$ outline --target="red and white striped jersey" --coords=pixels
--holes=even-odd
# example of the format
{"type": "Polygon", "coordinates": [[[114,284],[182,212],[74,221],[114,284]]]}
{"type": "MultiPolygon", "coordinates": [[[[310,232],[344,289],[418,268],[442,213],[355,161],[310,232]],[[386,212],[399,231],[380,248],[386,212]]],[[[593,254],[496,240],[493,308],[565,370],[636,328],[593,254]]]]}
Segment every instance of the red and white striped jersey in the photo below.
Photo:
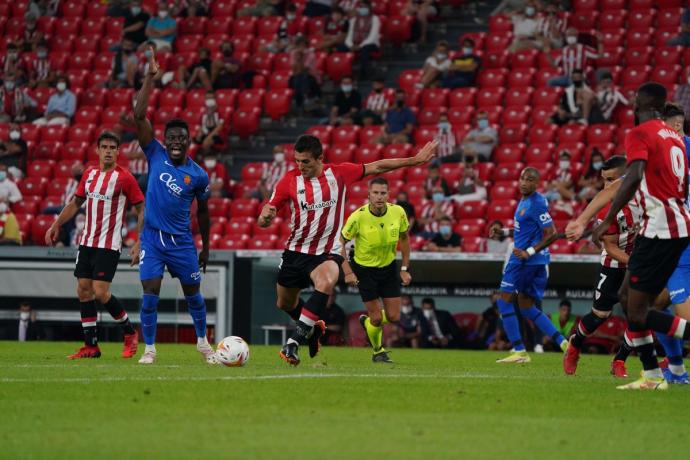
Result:
{"type": "Polygon", "coordinates": [[[264,163],[264,167],[262,177],[268,190],[273,191],[278,182],[286,173],[295,168],[294,163],[285,161],[279,162],[274,161],[269,163],[268,162],[264,163]]]}
{"type": "Polygon", "coordinates": [[[564,75],[571,76],[573,71],[576,69],[581,69],[586,73],[590,65],[592,60],[597,59],[598,55],[595,49],[589,46],[578,43],[573,45],[567,45],[563,47],[560,55],[556,57],[556,63],[561,66],[564,75]]]}
{"type": "Polygon", "coordinates": [[[75,195],[86,200],[86,208],[84,229],[79,240],[79,244],[90,247],[120,251],[122,244],[122,232],[126,212],[128,204],[137,204],[144,201],[144,197],[137,183],[132,174],[117,164],[111,171],[101,171],[99,167],[90,167],[86,169],[78,186],[75,195]]]}
{"type": "Polygon", "coordinates": [[[424,231],[427,232],[438,233],[440,225],[439,223],[439,219],[444,216],[450,217],[454,222],[454,205],[452,200],[444,200],[437,209],[433,201],[427,201],[423,204],[420,215],[421,219],[432,219],[424,225],[424,231]]]}
{"type": "Polygon", "coordinates": [[[545,37],[550,38],[556,35],[556,32],[564,33],[566,29],[566,20],[558,17],[559,16],[540,15],[537,20],[537,34],[545,37]]]}
{"type": "MultiPolygon", "coordinates": [[[[631,255],[633,250],[635,237],[639,224],[641,211],[636,200],[632,199],[627,205],[622,208],[616,216],[616,221],[612,223],[605,233],[607,235],[617,235],[618,239],[617,243],[619,248],[629,255],[631,255]]],[[[613,268],[626,268],[627,265],[611,258],[604,247],[601,254],[601,265],[613,268]]],[[[599,221],[603,221],[609,210],[612,204],[607,204],[599,213],[597,217],[599,221]]]]}
{"type": "Polygon", "coordinates": [[[121,146],[121,154],[123,154],[129,158],[128,168],[131,173],[135,175],[148,174],[148,161],[137,140],[121,146]]]}
{"type": "Polygon", "coordinates": [[[445,157],[454,154],[456,149],[456,140],[452,130],[442,130],[440,128],[435,138],[439,143],[438,150],[438,157],[445,157]]]}
{"type": "Polygon", "coordinates": [[[625,139],[625,148],[628,164],[638,160],[647,161],[642,181],[636,195],[642,211],[640,235],[650,238],[676,239],[690,236],[690,212],[684,205],[688,182],[688,163],[684,141],[676,131],[658,118],[644,122],[627,133],[625,139]]]}
{"type": "Polygon", "coordinates": [[[287,250],[314,255],[329,253],[339,253],[341,248],[339,238],[344,219],[347,186],[363,178],[365,168],[363,164],[342,163],[334,165],[323,164],[323,172],[319,177],[305,178],[297,168],[287,172],[277,184],[269,203],[280,211],[285,204],[289,205],[291,213],[291,233],[286,243],[287,250]]]}
{"type": "Polygon", "coordinates": [[[370,110],[377,113],[384,113],[390,106],[390,102],[388,98],[384,92],[378,93],[372,91],[368,96],[365,102],[366,109],[370,110]]]}

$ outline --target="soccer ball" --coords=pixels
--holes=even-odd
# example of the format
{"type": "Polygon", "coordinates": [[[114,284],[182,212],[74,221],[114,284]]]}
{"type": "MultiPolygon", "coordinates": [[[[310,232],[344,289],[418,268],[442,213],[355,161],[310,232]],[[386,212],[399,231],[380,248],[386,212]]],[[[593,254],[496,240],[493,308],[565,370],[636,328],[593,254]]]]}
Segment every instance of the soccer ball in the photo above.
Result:
{"type": "Polygon", "coordinates": [[[224,365],[232,367],[244,366],[249,359],[249,348],[246,342],[241,337],[235,336],[230,336],[221,340],[218,344],[216,354],[218,361],[224,365]]]}

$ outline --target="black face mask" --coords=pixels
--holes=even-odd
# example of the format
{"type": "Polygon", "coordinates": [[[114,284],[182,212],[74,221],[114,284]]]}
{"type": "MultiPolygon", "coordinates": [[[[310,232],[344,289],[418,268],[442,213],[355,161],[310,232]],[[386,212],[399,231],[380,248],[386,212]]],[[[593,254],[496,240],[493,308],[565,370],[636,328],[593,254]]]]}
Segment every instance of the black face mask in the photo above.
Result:
{"type": "Polygon", "coordinates": [[[74,179],[78,182],[80,182],[82,178],[83,173],[79,173],[74,175],[74,179]]]}
{"type": "Polygon", "coordinates": [[[226,49],[225,48],[222,52],[224,56],[229,57],[233,55],[232,50],[226,49]]]}
{"type": "Polygon", "coordinates": [[[405,101],[403,100],[400,100],[396,101],[396,106],[399,108],[403,108],[405,103],[405,101]]]}
{"type": "Polygon", "coordinates": [[[377,93],[381,93],[383,92],[383,88],[376,88],[373,90],[377,93]]]}
{"type": "Polygon", "coordinates": [[[577,88],[579,88],[583,87],[584,83],[584,81],[573,81],[573,86],[577,88]]]}
{"type": "Polygon", "coordinates": [[[124,49],[122,50],[123,54],[128,55],[132,54],[135,51],[132,49],[124,49]]]}

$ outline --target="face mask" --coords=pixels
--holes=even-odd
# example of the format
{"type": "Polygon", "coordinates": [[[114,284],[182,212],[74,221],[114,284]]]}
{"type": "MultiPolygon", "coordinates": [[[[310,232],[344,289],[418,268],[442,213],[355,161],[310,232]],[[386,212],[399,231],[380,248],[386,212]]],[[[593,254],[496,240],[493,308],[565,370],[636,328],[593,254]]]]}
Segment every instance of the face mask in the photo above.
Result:
{"type": "Polygon", "coordinates": [[[14,81],[6,81],[4,84],[5,88],[9,91],[11,91],[14,89],[15,85],[14,81]]]}
{"type": "Polygon", "coordinates": [[[7,55],[8,59],[14,60],[18,57],[18,53],[15,51],[10,51],[12,52],[8,52],[7,55]]]}
{"type": "Polygon", "coordinates": [[[352,85],[348,84],[344,84],[340,86],[343,92],[347,93],[352,91],[352,85]]]}
{"type": "Polygon", "coordinates": [[[232,56],[232,50],[230,49],[225,49],[221,52],[223,52],[223,55],[227,57],[232,56]]]}
{"type": "Polygon", "coordinates": [[[473,52],[473,48],[468,47],[464,47],[462,50],[464,55],[467,56],[471,55],[473,52]]]}
{"type": "Polygon", "coordinates": [[[369,8],[367,7],[358,7],[357,10],[358,15],[362,16],[366,16],[369,15],[369,8]]]}
{"type": "Polygon", "coordinates": [[[6,179],[7,175],[6,171],[0,171],[0,182],[4,181],[6,179]]]}
{"type": "Polygon", "coordinates": [[[449,226],[441,226],[439,229],[440,233],[445,236],[447,236],[451,234],[451,227],[449,226]]]}
{"type": "Polygon", "coordinates": [[[131,8],[131,12],[133,16],[137,16],[141,11],[141,8],[137,6],[135,6],[131,8]]]}
{"type": "Polygon", "coordinates": [[[488,119],[481,119],[479,120],[478,121],[478,125],[480,129],[485,129],[489,126],[488,119]]]}
{"type": "Polygon", "coordinates": [[[423,314],[426,319],[431,319],[434,315],[434,314],[433,310],[429,309],[423,309],[423,314]]]}
{"type": "Polygon", "coordinates": [[[158,16],[162,19],[163,19],[167,18],[168,14],[168,11],[159,11],[158,16]]]}
{"type": "Polygon", "coordinates": [[[67,86],[65,82],[58,82],[56,86],[57,90],[61,92],[65,91],[67,86]]]}
{"type": "Polygon", "coordinates": [[[41,51],[37,51],[37,57],[40,59],[45,59],[47,56],[47,51],[43,50],[39,50],[41,51]]]}
{"type": "Polygon", "coordinates": [[[577,88],[579,88],[583,87],[584,83],[583,81],[573,81],[573,86],[577,88]]]}
{"type": "Polygon", "coordinates": [[[285,154],[281,152],[279,153],[275,153],[274,156],[274,160],[276,163],[280,163],[284,162],[285,158],[285,154]]]}
{"type": "Polygon", "coordinates": [[[136,228],[137,224],[138,223],[136,219],[128,221],[127,226],[127,228],[131,230],[135,228],[136,228]]]}
{"type": "Polygon", "coordinates": [[[217,162],[217,160],[213,158],[209,158],[204,160],[204,163],[207,168],[213,168],[216,166],[217,162]]]}
{"type": "Polygon", "coordinates": [[[526,16],[530,17],[534,16],[535,12],[535,11],[534,7],[527,7],[525,10],[525,12],[526,16]]]}
{"type": "Polygon", "coordinates": [[[437,59],[442,61],[447,59],[448,55],[445,53],[438,53],[437,55],[437,59]]]}
{"type": "Polygon", "coordinates": [[[449,122],[445,121],[447,122],[440,122],[438,125],[439,129],[442,130],[446,131],[450,129],[451,126],[449,122]]]}
{"type": "Polygon", "coordinates": [[[559,163],[560,168],[563,169],[568,169],[570,166],[570,160],[560,160],[559,163]]]}
{"type": "Polygon", "coordinates": [[[20,320],[24,321],[28,321],[30,318],[31,313],[29,312],[20,312],[20,320]]]}
{"type": "Polygon", "coordinates": [[[403,108],[405,103],[405,101],[403,100],[400,100],[396,101],[396,106],[399,108],[403,108]]]}
{"type": "Polygon", "coordinates": [[[410,305],[402,305],[401,307],[401,311],[405,314],[410,314],[413,310],[412,306],[410,305]]]}
{"type": "Polygon", "coordinates": [[[4,203],[0,203],[0,214],[4,214],[8,210],[8,206],[7,204],[3,202],[4,203]]]}
{"type": "Polygon", "coordinates": [[[14,130],[9,132],[9,138],[12,140],[16,140],[20,139],[21,135],[20,131],[14,130]]]}
{"type": "Polygon", "coordinates": [[[205,102],[206,107],[211,108],[217,107],[216,106],[216,101],[213,99],[206,99],[205,102]]]}
{"type": "Polygon", "coordinates": [[[437,203],[443,201],[445,197],[446,196],[442,193],[440,192],[436,192],[432,194],[432,200],[437,203]]]}
{"type": "Polygon", "coordinates": [[[288,21],[293,21],[296,17],[296,15],[294,14],[287,14],[286,17],[288,21]]]}
{"type": "Polygon", "coordinates": [[[603,166],[603,163],[601,162],[595,162],[591,164],[593,169],[598,171],[599,169],[600,171],[603,166]]]}
{"type": "Polygon", "coordinates": [[[153,52],[149,50],[146,50],[144,53],[144,55],[147,59],[152,57],[153,56],[153,52]]]}
{"type": "Polygon", "coordinates": [[[567,36],[566,38],[566,42],[570,45],[576,44],[578,40],[576,36],[567,36]]]}

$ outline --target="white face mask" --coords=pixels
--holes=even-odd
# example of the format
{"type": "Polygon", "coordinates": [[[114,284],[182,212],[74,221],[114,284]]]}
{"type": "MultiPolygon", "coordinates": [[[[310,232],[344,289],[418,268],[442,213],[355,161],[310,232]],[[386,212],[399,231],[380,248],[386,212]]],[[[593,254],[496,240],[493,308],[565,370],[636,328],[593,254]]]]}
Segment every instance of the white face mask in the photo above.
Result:
{"type": "Polygon", "coordinates": [[[401,311],[405,314],[410,314],[413,310],[412,306],[410,305],[402,305],[401,307],[401,311]]]}
{"type": "Polygon", "coordinates": [[[5,171],[0,171],[0,182],[3,182],[7,177],[7,172],[5,171]]]}
{"type": "Polygon", "coordinates": [[[31,313],[30,312],[26,312],[22,311],[21,313],[20,311],[20,320],[24,321],[28,321],[30,318],[31,313]]]}
{"type": "Polygon", "coordinates": [[[43,50],[39,50],[38,52],[37,50],[37,57],[40,59],[45,59],[47,56],[47,51],[43,50]]]}
{"type": "Polygon", "coordinates": [[[9,138],[12,140],[16,140],[20,139],[21,135],[20,131],[16,130],[14,130],[9,132],[9,138]]]}
{"type": "Polygon", "coordinates": [[[559,163],[560,168],[562,169],[566,169],[570,167],[570,160],[560,160],[559,163]]]}
{"type": "Polygon", "coordinates": [[[530,6],[525,9],[525,14],[529,17],[530,17],[534,16],[535,12],[535,8],[530,6]]]}
{"type": "Polygon", "coordinates": [[[576,44],[578,40],[576,36],[567,36],[566,38],[566,42],[570,45],[576,44]]]}
{"type": "Polygon", "coordinates": [[[423,314],[426,319],[430,319],[433,318],[434,314],[434,311],[431,309],[423,309],[423,314]]]}
{"type": "Polygon", "coordinates": [[[463,50],[463,54],[467,56],[472,54],[473,52],[473,48],[468,47],[464,47],[463,50]]]}
{"type": "Polygon", "coordinates": [[[207,168],[213,168],[216,166],[217,162],[218,161],[214,158],[208,158],[204,160],[204,163],[207,168]]]}
{"type": "Polygon", "coordinates": [[[206,99],[205,102],[206,107],[211,108],[215,108],[216,106],[216,101],[213,99],[206,99]]]}
{"type": "Polygon", "coordinates": [[[281,152],[274,154],[274,160],[276,163],[280,163],[284,162],[285,158],[285,154],[281,152]]]}
{"type": "Polygon", "coordinates": [[[3,203],[5,202],[1,203],[0,204],[0,214],[3,214],[7,212],[8,211],[8,207],[7,203],[3,203]]]}
{"type": "Polygon", "coordinates": [[[61,92],[65,91],[66,89],[66,83],[64,82],[58,82],[56,86],[57,90],[61,92]]]}
{"type": "Polygon", "coordinates": [[[161,19],[165,19],[168,15],[169,14],[168,11],[160,11],[159,10],[158,15],[161,19]]]}

